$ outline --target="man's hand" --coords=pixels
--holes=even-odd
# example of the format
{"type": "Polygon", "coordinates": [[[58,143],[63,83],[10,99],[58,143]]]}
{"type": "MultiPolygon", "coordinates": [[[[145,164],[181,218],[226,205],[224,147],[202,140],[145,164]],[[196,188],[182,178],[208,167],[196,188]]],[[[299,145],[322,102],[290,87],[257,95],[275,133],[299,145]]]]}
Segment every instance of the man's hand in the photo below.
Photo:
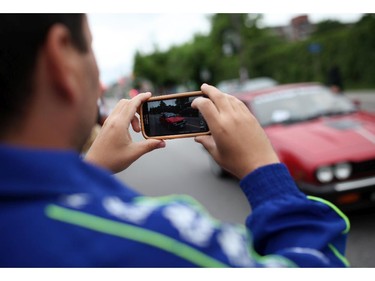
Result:
{"type": "Polygon", "coordinates": [[[215,87],[203,84],[201,88],[202,92],[207,95],[210,99],[198,98],[193,101],[192,107],[197,108],[202,114],[208,124],[212,135],[208,136],[201,136],[194,138],[197,142],[202,144],[220,166],[228,171],[240,179],[257,168],[269,164],[280,162],[261,126],[243,102],[232,96],[222,93],[215,87]]]}
{"type": "Polygon", "coordinates": [[[118,102],[114,110],[106,120],[100,132],[86,155],[86,160],[110,170],[114,173],[120,172],[130,166],[135,161],[143,155],[155,149],[165,147],[165,142],[161,140],[150,139],[135,143],[133,141],[129,132],[130,124],[132,125],[133,130],[139,133],[141,131],[139,120],[136,116],[137,109],[140,107],[141,103],[151,97],[151,93],[142,93],[129,100],[124,99],[118,102]]]}

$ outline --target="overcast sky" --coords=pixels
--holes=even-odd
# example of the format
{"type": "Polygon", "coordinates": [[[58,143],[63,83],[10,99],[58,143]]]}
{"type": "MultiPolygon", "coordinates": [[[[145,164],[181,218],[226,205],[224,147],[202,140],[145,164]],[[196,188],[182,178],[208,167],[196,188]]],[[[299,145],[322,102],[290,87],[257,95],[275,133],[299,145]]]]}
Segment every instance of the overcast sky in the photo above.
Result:
{"type": "MultiPolygon", "coordinates": [[[[101,73],[101,79],[103,83],[108,84],[112,83],[122,76],[131,74],[133,63],[133,58],[136,50],[146,53],[152,52],[156,46],[161,50],[165,50],[173,45],[177,45],[191,40],[195,33],[208,34],[210,26],[207,14],[189,13],[154,13],[144,14],[138,13],[116,14],[105,14],[91,13],[88,14],[90,26],[94,37],[93,46],[101,73]]],[[[362,14],[331,14],[315,13],[309,15],[310,22],[316,22],[325,19],[335,19],[345,22],[352,22],[358,20],[362,14]]],[[[264,15],[264,24],[268,26],[283,25],[287,25],[292,17],[301,14],[295,13],[293,14],[269,13],[264,15]]]]}

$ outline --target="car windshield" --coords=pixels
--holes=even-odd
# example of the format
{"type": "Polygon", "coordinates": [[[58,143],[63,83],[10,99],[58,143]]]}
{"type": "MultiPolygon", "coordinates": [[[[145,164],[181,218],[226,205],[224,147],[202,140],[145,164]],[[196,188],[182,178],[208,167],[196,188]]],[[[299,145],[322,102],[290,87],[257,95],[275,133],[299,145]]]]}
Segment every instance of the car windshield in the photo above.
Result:
{"type": "Polygon", "coordinates": [[[356,109],[353,103],[343,95],[334,94],[326,88],[321,86],[309,86],[283,90],[256,97],[252,102],[252,108],[256,117],[263,126],[274,124],[289,124],[318,118],[324,116],[328,116],[352,113],[357,110],[356,109]]]}
{"type": "Polygon", "coordinates": [[[178,115],[174,113],[164,113],[163,115],[167,118],[173,117],[177,117],[178,115]]]}

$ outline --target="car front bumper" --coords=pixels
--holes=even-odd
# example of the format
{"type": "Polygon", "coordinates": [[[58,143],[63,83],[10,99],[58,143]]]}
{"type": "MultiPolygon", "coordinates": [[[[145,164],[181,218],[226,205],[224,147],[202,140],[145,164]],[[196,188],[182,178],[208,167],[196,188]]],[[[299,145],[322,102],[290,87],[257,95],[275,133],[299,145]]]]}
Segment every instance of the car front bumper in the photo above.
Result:
{"type": "Polygon", "coordinates": [[[346,210],[352,210],[375,206],[375,177],[369,177],[365,178],[359,179],[342,182],[333,183],[320,186],[304,182],[297,182],[298,187],[306,194],[321,197],[328,200],[346,210]]]}

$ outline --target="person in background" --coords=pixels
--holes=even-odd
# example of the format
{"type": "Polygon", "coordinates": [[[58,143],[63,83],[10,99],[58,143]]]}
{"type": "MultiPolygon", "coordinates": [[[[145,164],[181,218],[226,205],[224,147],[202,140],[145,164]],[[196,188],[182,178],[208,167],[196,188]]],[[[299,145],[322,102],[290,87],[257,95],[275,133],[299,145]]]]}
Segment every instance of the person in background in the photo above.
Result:
{"type": "Polygon", "coordinates": [[[79,14],[0,14],[0,21],[0,127],[0,267],[296,267],[348,267],[345,255],[346,240],[350,222],[335,206],[319,198],[309,197],[299,191],[285,166],[280,162],[262,128],[243,103],[207,84],[202,85],[201,89],[210,99],[198,98],[191,105],[201,111],[210,128],[212,135],[196,137],[196,142],[202,144],[220,165],[241,180],[240,185],[253,210],[243,225],[230,224],[213,219],[198,202],[187,196],[147,197],[115,179],[111,174],[124,170],[141,156],[154,150],[165,148],[166,142],[153,139],[136,142],[132,140],[129,130],[140,131],[139,120],[136,113],[141,104],[151,97],[151,93],[141,93],[129,100],[121,99],[104,124],[84,159],[80,153],[97,119],[97,101],[100,94],[99,71],[91,45],[92,37],[86,15],[79,14]]]}
{"type": "Polygon", "coordinates": [[[343,82],[342,80],[342,76],[339,68],[338,65],[334,64],[329,70],[328,73],[327,82],[328,86],[331,90],[333,92],[338,94],[342,94],[344,90],[343,82]]]}
{"type": "Polygon", "coordinates": [[[100,96],[97,102],[98,106],[98,110],[97,119],[96,123],[92,129],[89,137],[81,150],[82,154],[86,154],[87,152],[90,148],[99,133],[101,128],[103,125],[109,114],[108,108],[107,107],[105,103],[104,95],[106,90],[104,85],[101,83],[100,89],[101,87],[100,96]]]}

